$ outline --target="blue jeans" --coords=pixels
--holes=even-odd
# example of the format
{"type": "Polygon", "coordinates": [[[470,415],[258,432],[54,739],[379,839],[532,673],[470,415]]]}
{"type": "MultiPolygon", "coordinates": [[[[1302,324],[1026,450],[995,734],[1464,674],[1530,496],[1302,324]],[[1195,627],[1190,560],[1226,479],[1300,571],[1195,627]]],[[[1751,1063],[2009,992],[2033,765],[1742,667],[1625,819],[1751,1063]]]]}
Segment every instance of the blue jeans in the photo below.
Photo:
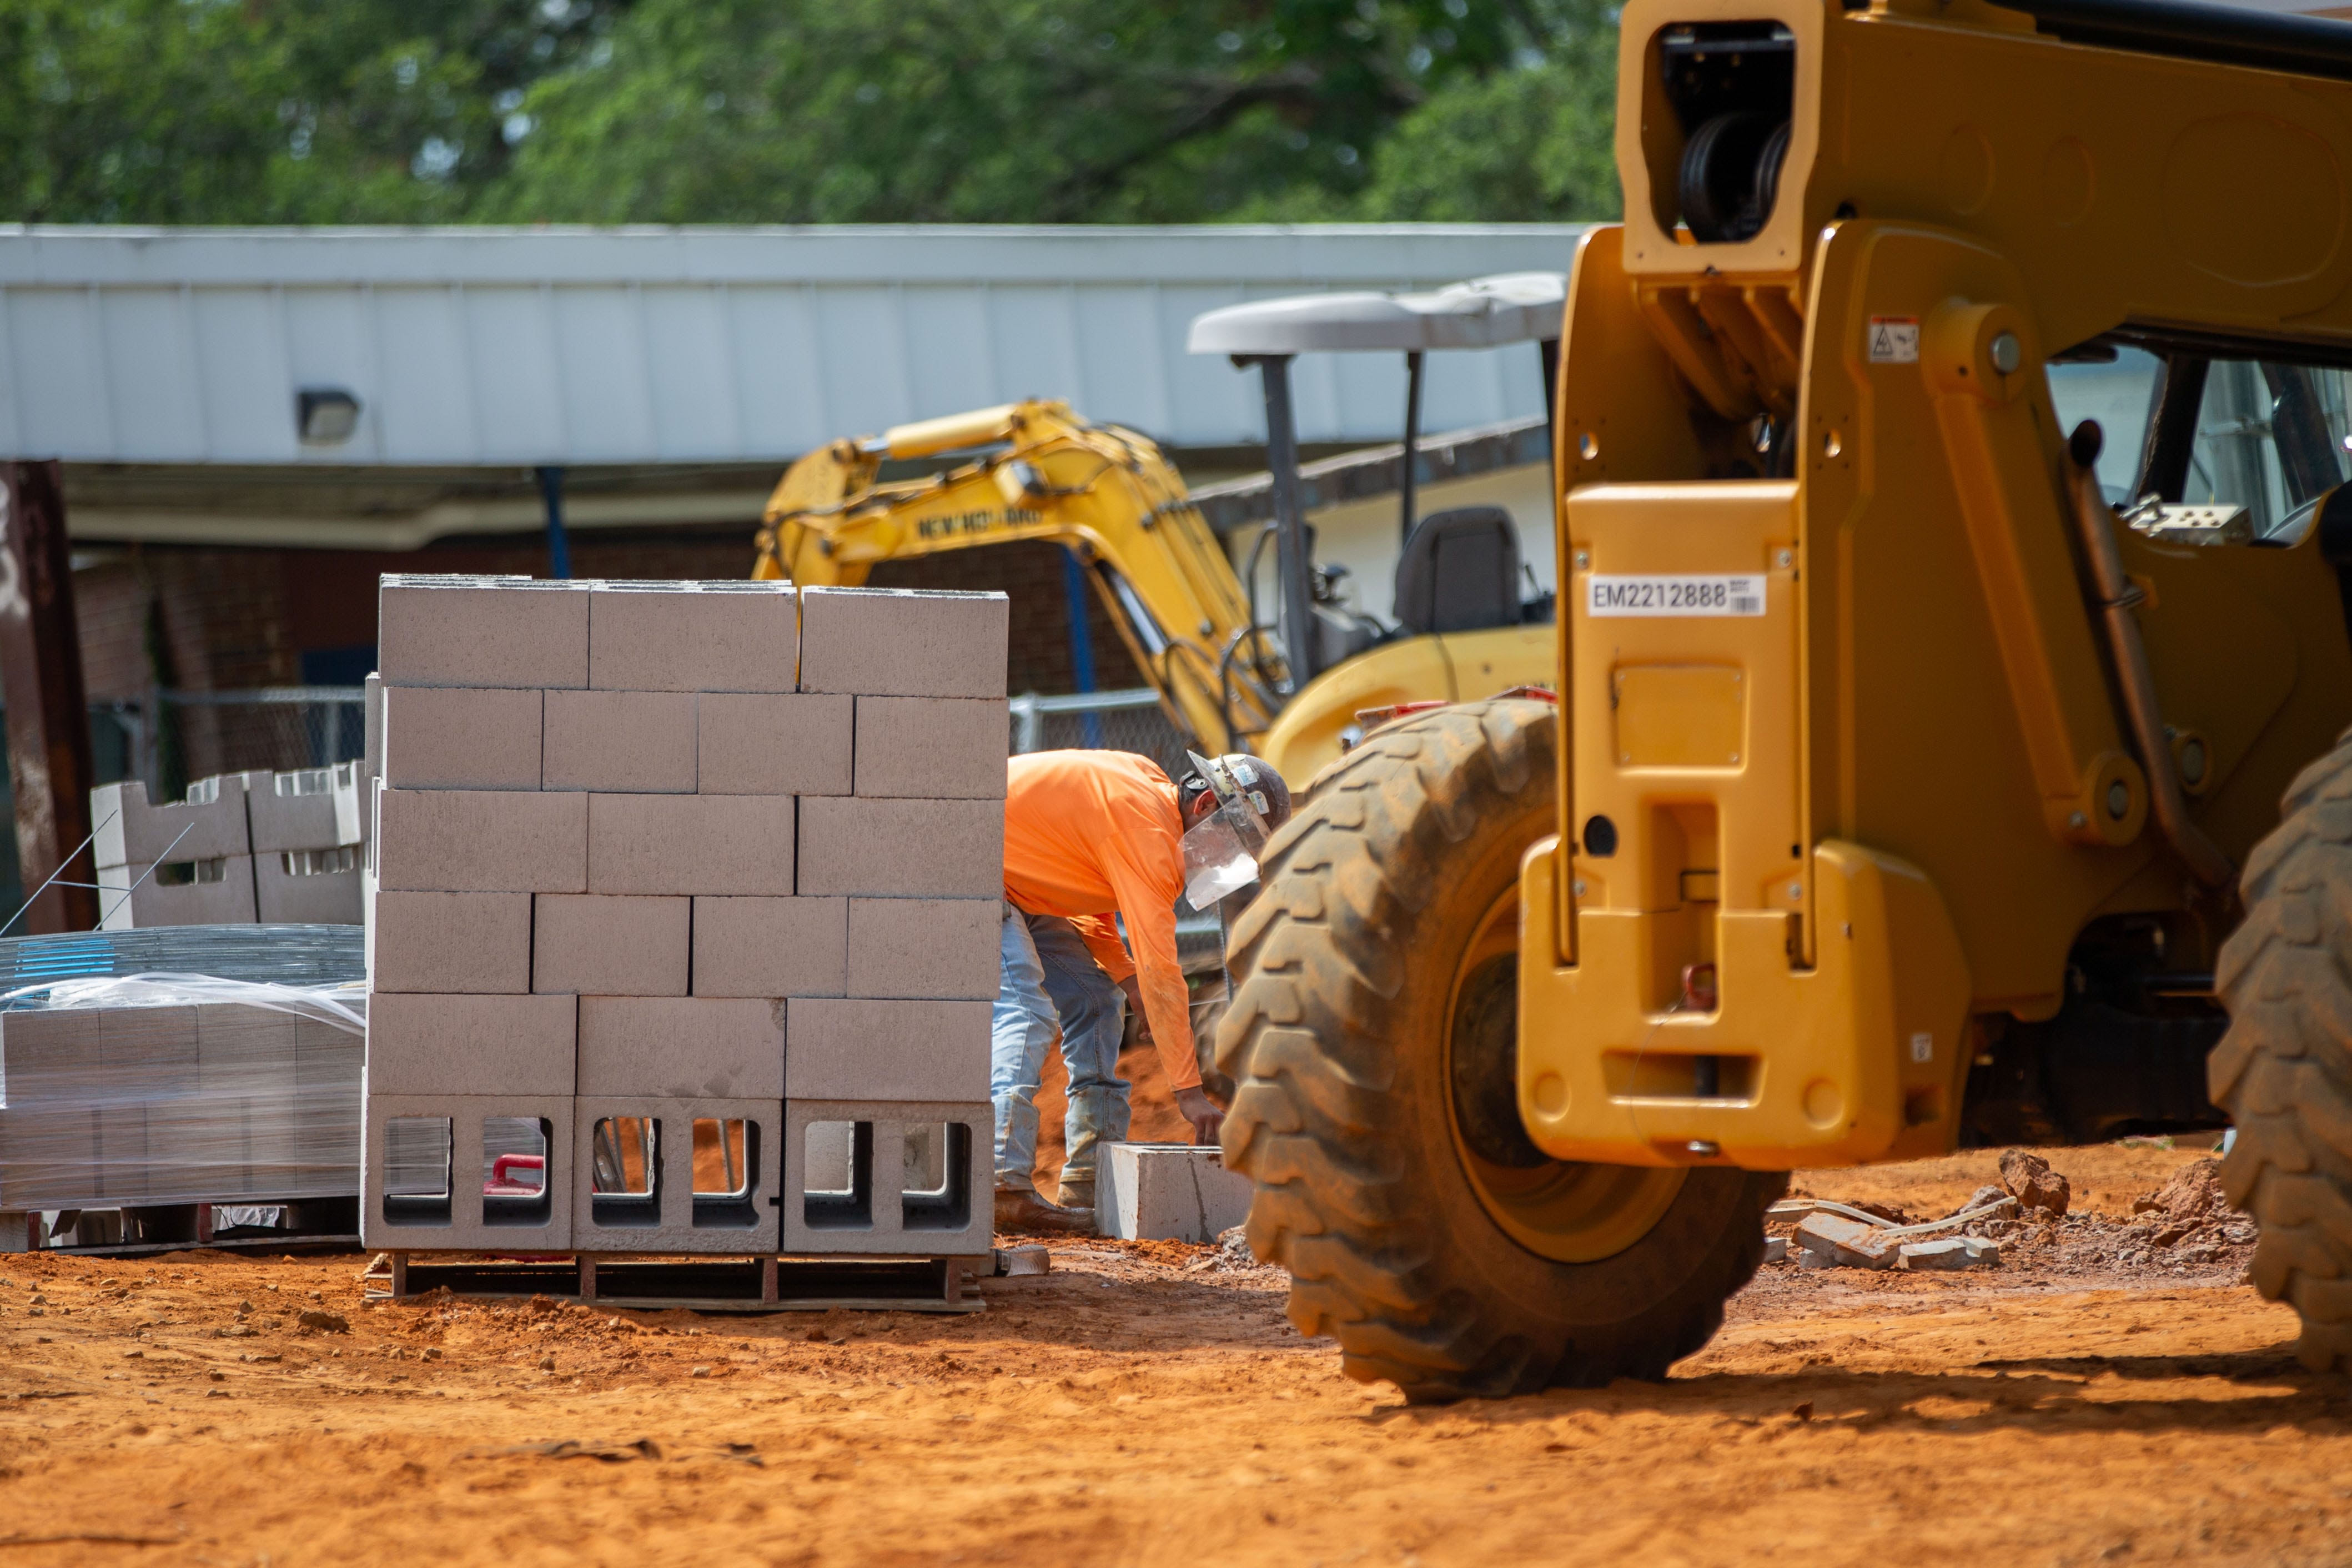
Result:
{"type": "Polygon", "coordinates": [[[1065,1180],[1091,1182],[1099,1143],[1124,1140],[1129,1125],[1129,1086],[1117,1072],[1126,996],[1093,957],[1067,919],[1024,913],[1007,903],[1002,926],[1001,985],[992,1017],[992,1093],[994,1109],[994,1178],[997,1189],[1034,1191],[1039,1116],[1034,1102],[1048,1047],[1058,1026],[1069,1081],[1065,1180]]]}

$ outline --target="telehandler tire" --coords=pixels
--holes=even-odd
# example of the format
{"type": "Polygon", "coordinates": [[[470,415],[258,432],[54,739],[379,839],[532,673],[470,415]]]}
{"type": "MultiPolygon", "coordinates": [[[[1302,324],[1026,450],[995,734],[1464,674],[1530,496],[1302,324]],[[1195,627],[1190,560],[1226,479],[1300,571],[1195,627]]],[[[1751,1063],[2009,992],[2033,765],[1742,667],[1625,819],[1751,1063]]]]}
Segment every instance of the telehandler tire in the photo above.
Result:
{"type": "Polygon", "coordinates": [[[2303,1320],[2298,1355],[2311,1370],[2352,1369],[2352,733],[2331,752],[2302,772],[2283,798],[2281,824],[2251,854],[2241,884],[2246,917],[2221,951],[2215,983],[2231,1022],[2208,1063],[2210,1096],[2233,1118],[2236,1140],[2221,1170],[2230,1203],[2252,1215],[2261,1227],[2251,1275],[2263,1297],[2294,1304],[2303,1320]]]}
{"type": "Polygon", "coordinates": [[[1382,728],[1325,773],[1262,860],[1263,893],[1236,923],[1230,952],[1236,994],[1217,1037],[1218,1062],[1240,1085],[1223,1134],[1226,1163],[1255,1184],[1247,1233],[1253,1253],[1291,1272],[1290,1319],[1302,1333],[1335,1336],[1349,1377],[1393,1382],[1415,1403],[1602,1384],[1620,1376],[1656,1379],[1717,1331],[1724,1303],[1761,1263],[1764,1209],[1785,1190],[1786,1175],[1717,1168],[1655,1170],[1552,1162],[1528,1142],[1515,1107],[1517,878],[1522,855],[1554,827],[1557,710],[1546,701],[1500,699],[1417,714],[1382,728]]]}

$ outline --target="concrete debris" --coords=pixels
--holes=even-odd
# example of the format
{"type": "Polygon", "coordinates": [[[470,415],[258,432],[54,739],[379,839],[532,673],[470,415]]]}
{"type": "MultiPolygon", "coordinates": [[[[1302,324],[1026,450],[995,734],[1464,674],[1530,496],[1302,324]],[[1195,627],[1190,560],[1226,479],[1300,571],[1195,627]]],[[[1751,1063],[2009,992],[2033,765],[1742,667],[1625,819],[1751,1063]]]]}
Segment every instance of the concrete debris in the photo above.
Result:
{"type": "Polygon", "coordinates": [[[1797,1262],[1800,1268],[1806,1269],[1828,1268],[1838,1266],[1838,1261],[1832,1252],[1800,1247],[1797,1255],[1797,1262]]]}
{"type": "Polygon", "coordinates": [[[2003,1184],[2010,1195],[2016,1197],[2022,1211],[2045,1210],[2053,1219],[2065,1215],[2071,1197],[2071,1186],[2066,1177],[2053,1170],[2046,1160],[2022,1150],[2011,1149],[2000,1155],[2000,1167],[2003,1184]]]}
{"type": "Polygon", "coordinates": [[[1788,1238],[1773,1237],[1766,1238],[1762,1261],[1767,1264],[1780,1263],[1787,1260],[1790,1246],[1788,1238]]]}
{"type": "Polygon", "coordinates": [[[1948,1270],[1990,1266],[2000,1262],[2000,1243],[1981,1237],[1958,1235],[1901,1245],[1897,1267],[1910,1270],[1948,1270]]]}
{"type": "Polygon", "coordinates": [[[1815,1213],[1801,1223],[1795,1237],[1800,1247],[1829,1254],[1837,1265],[1884,1269],[1895,1264],[1900,1239],[1885,1227],[1832,1214],[1815,1213]]]}

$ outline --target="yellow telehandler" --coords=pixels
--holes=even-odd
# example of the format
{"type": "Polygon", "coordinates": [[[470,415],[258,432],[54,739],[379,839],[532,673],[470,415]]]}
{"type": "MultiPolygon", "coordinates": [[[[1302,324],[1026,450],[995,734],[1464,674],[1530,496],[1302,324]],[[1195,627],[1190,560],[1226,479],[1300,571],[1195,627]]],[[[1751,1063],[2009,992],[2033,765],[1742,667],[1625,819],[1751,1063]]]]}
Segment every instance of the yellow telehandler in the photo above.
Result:
{"type": "Polygon", "coordinates": [[[1255,567],[1238,576],[1174,468],[1152,441],[1130,430],[1085,420],[1063,402],[1033,400],[893,427],[877,437],[836,441],[795,461],[775,487],[758,537],[754,575],[813,585],[861,585],[879,563],[1018,541],[1048,541],[1068,549],[1085,570],[1132,657],[1190,745],[1211,752],[1252,750],[1299,783],[1339,752],[1360,711],[1425,700],[1482,696],[1550,680],[1554,659],[1546,602],[1524,597],[1517,532],[1507,514],[1492,506],[1415,515],[1412,485],[1423,353],[1538,341],[1548,368],[1563,280],[1556,274],[1507,275],[1422,294],[1331,294],[1252,302],[1207,312],[1191,325],[1191,347],[1261,371],[1267,413],[1275,520],[1257,544],[1276,543],[1280,602],[1270,618],[1255,602],[1255,567]],[[1348,612],[1312,554],[1302,510],[1286,368],[1298,352],[1403,351],[1410,368],[1402,503],[1404,531],[1394,627],[1348,612]],[[929,476],[883,481],[884,461],[945,461],[929,476]]]}
{"type": "Polygon", "coordinates": [[[2170,0],[1633,0],[1622,11],[1615,142],[1626,216],[1581,237],[1566,303],[1554,435],[1560,595],[1556,703],[1499,699],[1398,718],[1325,771],[1263,860],[1264,891],[1234,928],[1234,996],[1215,1049],[1241,1087],[1223,1147],[1256,1184],[1250,1245],[1290,1270],[1293,1322],[1338,1338],[1348,1372],[1431,1400],[1654,1376],[1706,1342],[1762,1257],[1762,1216],[1792,1170],[1917,1157],[1967,1144],[2235,1124],[2224,1185],[2261,1223],[2253,1280],[2300,1310],[2307,1365],[2352,1364],[2352,515],[2346,392],[2352,336],[2352,25],[2170,0]]]}

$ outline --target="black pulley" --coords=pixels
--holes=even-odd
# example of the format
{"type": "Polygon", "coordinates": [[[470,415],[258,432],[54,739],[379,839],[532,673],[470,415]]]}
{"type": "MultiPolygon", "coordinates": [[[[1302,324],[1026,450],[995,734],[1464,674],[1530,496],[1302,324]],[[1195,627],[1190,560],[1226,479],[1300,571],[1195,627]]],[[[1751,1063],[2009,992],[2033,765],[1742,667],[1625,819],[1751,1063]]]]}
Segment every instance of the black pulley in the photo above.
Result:
{"type": "Polygon", "coordinates": [[[1760,230],[1770,214],[1790,133],[1790,122],[1753,111],[1734,111],[1717,116],[1703,123],[1685,144],[1679,174],[1682,216],[1700,243],[1732,243],[1748,239],[1760,230]]]}

